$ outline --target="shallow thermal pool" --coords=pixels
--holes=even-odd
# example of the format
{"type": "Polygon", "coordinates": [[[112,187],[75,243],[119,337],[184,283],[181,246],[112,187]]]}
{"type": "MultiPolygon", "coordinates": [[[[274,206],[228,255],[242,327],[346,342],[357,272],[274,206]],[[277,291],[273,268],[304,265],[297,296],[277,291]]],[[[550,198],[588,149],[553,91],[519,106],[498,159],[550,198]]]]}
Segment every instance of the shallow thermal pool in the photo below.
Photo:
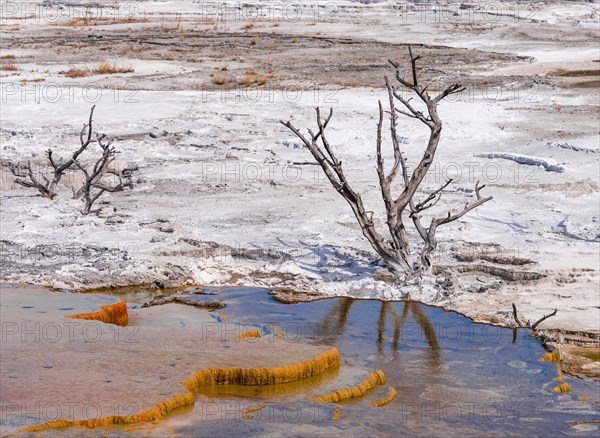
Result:
{"type": "MultiPolygon", "coordinates": [[[[564,375],[571,388],[571,393],[561,394],[551,391],[558,385],[556,364],[538,360],[546,351],[539,340],[529,336],[529,330],[513,330],[475,323],[460,315],[411,302],[386,302],[340,298],[286,305],[274,301],[263,288],[208,288],[209,295],[196,295],[189,299],[223,301],[228,307],[210,313],[213,321],[204,328],[225,338],[250,330],[258,330],[264,338],[279,336],[285,341],[282,347],[293,349],[298,342],[336,346],[341,352],[341,368],[318,377],[287,384],[264,387],[225,386],[208,388],[197,396],[194,407],[178,410],[155,425],[139,425],[85,430],[85,436],[184,436],[203,437],[266,436],[272,437],[293,436],[351,437],[380,436],[598,436],[598,424],[589,423],[569,424],[598,418],[600,395],[598,383],[564,375]],[[312,397],[355,384],[377,368],[386,374],[386,384],[370,391],[363,397],[336,404],[312,402],[312,397]],[[378,407],[368,406],[370,401],[384,396],[391,384],[399,393],[388,405],[378,407]]],[[[138,307],[152,295],[138,291],[119,295],[133,307],[138,307]]],[[[82,430],[66,429],[59,431],[45,431],[40,436],[81,436],[82,430]]]]}

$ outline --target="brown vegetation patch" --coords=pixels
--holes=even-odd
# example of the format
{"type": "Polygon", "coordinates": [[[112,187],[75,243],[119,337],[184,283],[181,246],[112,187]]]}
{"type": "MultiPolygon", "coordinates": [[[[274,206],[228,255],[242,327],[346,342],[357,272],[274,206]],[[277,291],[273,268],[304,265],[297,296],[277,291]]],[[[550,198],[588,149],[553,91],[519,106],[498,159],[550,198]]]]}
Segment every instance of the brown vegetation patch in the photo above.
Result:
{"type": "Polygon", "coordinates": [[[571,87],[576,88],[594,89],[596,90],[600,89],[600,81],[598,80],[594,80],[592,81],[583,81],[577,82],[571,85],[571,87]]]}
{"type": "Polygon", "coordinates": [[[122,67],[115,64],[107,63],[102,63],[96,67],[93,71],[96,74],[107,74],[126,73],[130,73],[135,71],[132,67],[122,67]]]}
{"type": "Polygon", "coordinates": [[[17,71],[18,69],[16,65],[11,63],[0,64],[0,71],[17,71]]]}
{"type": "Polygon", "coordinates": [[[569,374],[589,377],[600,381],[600,348],[596,347],[583,347],[574,345],[564,344],[562,346],[565,366],[564,371],[569,374]]]}
{"type": "MultiPolygon", "coordinates": [[[[79,65],[94,59],[105,59],[106,55],[101,49],[109,47],[111,52],[123,56],[135,57],[138,52],[148,50],[174,56],[179,60],[213,60],[218,63],[217,68],[226,60],[235,60],[237,64],[229,66],[233,85],[242,80],[248,67],[256,69],[263,77],[254,81],[259,84],[266,79],[275,87],[292,87],[299,90],[313,89],[320,86],[320,99],[333,99],[338,88],[347,86],[372,87],[383,87],[383,75],[391,73],[387,59],[398,59],[406,53],[407,48],[405,44],[355,38],[342,38],[319,35],[297,35],[292,38],[286,34],[252,34],[252,30],[223,32],[208,29],[203,32],[191,32],[183,34],[167,29],[142,27],[133,35],[126,35],[120,30],[104,29],[101,47],[97,44],[82,46],[81,36],[76,32],[66,32],[50,41],[42,35],[23,38],[6,34],[6,46],[19,45],[19,49],[35,49],[40,53],[39,62],[66,62],[79,65]],[[264,74],[268,66],[273,68],[272,74],[264,74]]],[[[414,49],[422,56],[425,67],[421,72],[424,81],[431,82],[432,88],[455,81],[478,88],[503,84],[518,77],[474,76],[463,71],[466,62],[475,69],[505,65],[526,60],[513,55],[438,46],[414,45],[414,49]]],[[[224,88],[226,83],[214,83],[205,69],[192,77],[183,75],[172,81],[173,89],[192,89],[200,83],[203,87],[224,88]]],[[[161,84],[160,77],[171,76],[159,74],[147,79],[140,78],[139,89],[153,89],[161,84]]]]}
{"type": "Polygon", "coordinates": [[[75,18],[65,23],[66,26],[73,27],[99,26],[104,25],[126,24],[137,23],[144,23],[149,21],[143,18],[126,17],[120,18],[92,17],[81,17],[79,18],[75,18]]]}
{"type": "Polygon", "coordinates": [[[584,70],[555,70],[548,73],[548,76],[569,77],[587,77],[600,76],[600,69],[588,69],[584,70]]]}
{"type": "Polygon", "coordinates": [[[72,68],[66,71],[63,71],[60,73],[70,78],[79,78],[88,76],[90,72],[88,69],[72,68]]]}
{"type": "Polygon", "coordinates": [[[268,80],[266,76],[259,74],[253,69],[250,69],[245,72],[243,79],[241,81],[241,85],[248,87],[248,86],[257,85],[261,86],[267,84],[268,80]]]}

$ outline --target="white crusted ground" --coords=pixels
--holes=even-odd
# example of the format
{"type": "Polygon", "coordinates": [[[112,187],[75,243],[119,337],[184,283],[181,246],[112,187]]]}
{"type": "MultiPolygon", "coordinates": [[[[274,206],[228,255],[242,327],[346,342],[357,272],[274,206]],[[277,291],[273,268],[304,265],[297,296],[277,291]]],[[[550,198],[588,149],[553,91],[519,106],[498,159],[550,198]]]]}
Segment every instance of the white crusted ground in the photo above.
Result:
{"type": "MultiPolygon", "coordinates": [[[[1,212],[4,280],[37,282],[59,287],[94,287],[153,283],[168,286],[184,283],[283,286],[329,294],[391,299],[405,297],[444,306],[480,320],[510,324],[510,303],[515,302],[524,317],[534,319],[558,307],[558,315],[545,323],[545,327],[587,331],[599,330],[599,195],[598,89],[562,87],[541,86],[526,95],[493,98],[478,94],[464,102],[446,102],[439,108],[445,125],[437,163],[428,176],[424,189],[434,189],[449,176],[456,179],[439,205],[438,215],[471,199],[474,182],[481,180],[494,200],[440,231],[439,263],[453,262],[453,255],[462,251],[490,251],[489,246],[471,247],[464,243],[500,244],[508,253],[537,261],[538,265],[514,268],[549,273],[549,278],[535,283],[509,283],[478,293],[476,275],[445,297],[432,282],[403,289],[372,278],[378,267],[370,249],[355,224],[350,210],[311,162],[310,154],[277,121],[291,119],[297,127],[314,127],[314,105],[335,108],[329,137],[343,161],[349,178],[376,216],[383,217],[373,160],[377,100],[387,98],[381,89],[347,88],[328,96],[304,91],[296,102],[277,89],[252,102],[231,92],[170,91],[139,91],[126,103],[124,91],[104,90],[96,106],[95,122],[98,131],[116,138],[120,166],[136,163],[135,189],[105,196],[100,216],[80,216],[81,201],[71,199],[71,188],[78,180],[71,175],[54,203],[12,183],[11,175],[3,166],[1,212]],[[561,173],[543,167],[544,163],[560,167],[561,173]]],[[[542,5],[535,15],[544,25],[533,25],[524,20],[508,25],[486,21],[475,31],[456,30],[451,22],[433,23],[416,19],[400,29],[390,21],[386,4],[363,6],[348,2],[335,23],[319,22],[314,29],[281,20],[274,32],[321,32],[329,35],[475,48],[535,57],[532,62],[475,73],[479,75],[544,74],[556,69],[598,68],[600,55],[588,35],[597,35],[596,3],[542,5]],[[552,38],[552,29],[572,38],[568,41],[552,38]],[[353,17],[356,11],[369,23],[353,17]]],[[[43,151],[50,147],[61,156],[77,147],[77,134],[92,105],[81,87],[72,87],[72,94],[53,102],[10,87],[27,74],[2,72],[1,143],[3,160],[43,160],[43,151]]],[[[416,122],[401,119],[401,133],[409,163],[416,163],[427,133],[416,122]]],[[[137,74],[147,75],[172,69],[176,82],[177,63],[132,61],[137,74]]],[[[173,3],[142,3],[153,14],[172,12],[173,3]]],[[[53,80],[52,67],[32,66],[35,76],[53,80]]],[[[24,23],[21,32],[36,32],[33,23],[24,23]]],[[[183,12],[194,6],[184,2],[183,12]]]]}

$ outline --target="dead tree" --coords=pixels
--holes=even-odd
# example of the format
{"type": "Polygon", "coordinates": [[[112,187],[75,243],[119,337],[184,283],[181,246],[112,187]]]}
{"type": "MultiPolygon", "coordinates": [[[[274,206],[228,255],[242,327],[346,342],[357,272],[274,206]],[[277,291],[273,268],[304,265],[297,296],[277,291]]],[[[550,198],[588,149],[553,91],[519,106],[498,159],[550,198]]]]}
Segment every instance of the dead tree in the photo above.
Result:
{"type": "Polygon", "coordinates": [[[122,191],[124,187],[120,171],[110,167],[115,158],[115,149],[111,145],[111,141],[105,141],[105,135],[97,136],[96,141],[103,151],[102,155],[96,162],[91,170],[86,166],[75,160],[73,164],[81,170],[85,177],[83,185],[74,196],[75,198],[82,197],[85,202],[84,209],[80,212],[84,215],[92,213],[97,213],[101,209],[92,210],[93,204],[106,192],[115,192],[122,191]],[[110,186],[105,180],[106,175],[112,175],[117,178],[118,183],[110,186]]]}
{"type": "Polygon", "coordinates": [[[543,316],[533,323],[529,319],[525,322],[521,321],[518,315],[517,310],[515,303],[512,303],[513,317],[519,328],[528,328],[534,331],[536,330],[540,323],[551,317],[556,315],[557,309],[555,308],[553,312],[549,314],[543,316]]]}
{"type": "Polygon", "coordinates": [[[37,172],[33,169],[30,160],[25,164],[16,164],[12,163],[9,165],[12,173],[16,177],[15,182],[24,187],[37,189],[43,196],[52,200],[57,196],[57,187],[65,172],[72,167],[81,153],[83,153],[92,142],[93,122],[93,114],[95,106],[92,106],[87,124],[84,125],[80,133],[80,145],[79,149],[75,151],[69,159],[65,161],[55,161],[53,155],[53,151],[49,148],[46,153],[51,169],[51,174],[49,179],[43,172],[37,172]]]}
{"type": "Polygon", "coordinates": [[[308,138],[289,122],[279,121],[294,133],[309,150],[333,186],[350,205],[364,235],[381,258],[397,273],[418,274],[431,268],[431,255],[437,246],[436,233],[439,226],[455,221],[493,197],[481,197],[482,186],[477,182],[474,192],[475,199],[458,212],[448,212],[446,216],[432,218],[428,226],[422,223],[422,213],[435,205],[440,199],[444,190],[453,180],[448,181],[420,202],[415,201],[415,196],[433,162],[440,138],[442,123],[437,110],[438,105],[445,97],[465,90],[459,83],[451,85],[432,98],[427,91],[428,86],[419,84],[417,62],[421,56],[414,56],[409,46],[412,80],[403,79],[398,62],[389,61],[395,70],[395,77],[399,84],[414,93],[426,111],[419,110],[412,102],[412,98],[404,98],[400,91],[385,78],[389,102],[390,132],[394,155],[394,165],[386,175],[382,153],[382,138],[384,111],[380,100],[376,139],[376,164],[381,192],[387,214],[387,225],[389,237],[384,237],[375,227],[372,213],[366,210],[360,194],[352,189],[343,170],[343,163],[336,156],[326,136],[326,129],[334,113],[331,108],[327,117],[323,118],[320,109],[316,107],[317,131],[308,130],[308,138]],[[410,173],[397,136],[397,114],[421,121],[429,130],[429,139],[422,157],[414,170],[410,173]],[[405,223],[407,219],[411,220],[423,242],[419,257],[412,258],[405,223]],[[397,197],[392,194],[392,186],[400,174],[403,190],[397,197]],[[395,101],[399,101],[404,108],[400,109],[395,107],[395,101]]]}

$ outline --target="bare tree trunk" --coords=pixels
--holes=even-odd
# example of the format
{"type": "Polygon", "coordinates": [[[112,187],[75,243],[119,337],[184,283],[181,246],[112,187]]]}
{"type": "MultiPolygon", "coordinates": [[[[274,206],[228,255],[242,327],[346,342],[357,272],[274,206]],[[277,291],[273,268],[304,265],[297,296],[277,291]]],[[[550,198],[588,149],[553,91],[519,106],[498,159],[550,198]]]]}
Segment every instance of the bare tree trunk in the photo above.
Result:
{"type": "Polygon", "coordinates": [[[409,47],[412,82],[405,80],[400,73],[399,64],[389,61],[395,69],[395,79],[404,87],[414,93],[426,110],[426,114],[418,110],[411,102],[412,98],[404,98],[398,90],[385,78],[389,104],[390,126],[390,133],[394,154],[394,163],[389,173],[386,174],[382,152],[382,133],[384,121],[384,110],[380,101],[376,140],[376,166],[382,198],[386,209],[386,222],[390,238],[386,238],[376,230],[371,213],[365,209],[361,196],[350,187],[343,170],[342,163],[335,154],[326,136],[325,131],[333,115],[332,108],[325,120],[321,116],[320,109],[316,107],[317,133],[308,130],[309,135],[305,136],[289,122],[280,122],[295,134],[309,150],[333,186],[349,204],[363,233],[373,248],[392,270],[398,273],[420,274],[431,269],[432,264],[431,257],[437,246],[436,233],[438,227],[456,220],[480,205],[492,199],[492,197],[481,198],[480,191],[483,187],[477,183],[475,189],[476,200],[471,204],[467,203],[461,211],[437,218],[433,217],[428,228],[421,223],[421,213],[437,204],[444,190],[453,180],[446,181],[441,187],[429,194],[423,202],[416,203],[414,198],[432,164],[439,144],[442,128],[442,122],[437,111],[437,106],[440,101],[449,95],[463,91],[464,87],[458,84],[451,85],[434,97],[429,96],[426,86],[421,86],[418,81],[417,62],[421,56],[413,56],[412,51],[409,47]],[[397,136],[397,114],[415,119],[427,126],[430,132],[428,141],[422,157],[414,170],[409,173],[397,136]],[[419,257],[413,261],[410,252],[410,245],[404,222],[405,211],[424,243],[419,257]],[[394,197],[391,188],[400,173],[404,189],[398,196],[394,197]],[[399,101],[403,106],[403,110],[395,108],[395,101],[399,101]]]}

